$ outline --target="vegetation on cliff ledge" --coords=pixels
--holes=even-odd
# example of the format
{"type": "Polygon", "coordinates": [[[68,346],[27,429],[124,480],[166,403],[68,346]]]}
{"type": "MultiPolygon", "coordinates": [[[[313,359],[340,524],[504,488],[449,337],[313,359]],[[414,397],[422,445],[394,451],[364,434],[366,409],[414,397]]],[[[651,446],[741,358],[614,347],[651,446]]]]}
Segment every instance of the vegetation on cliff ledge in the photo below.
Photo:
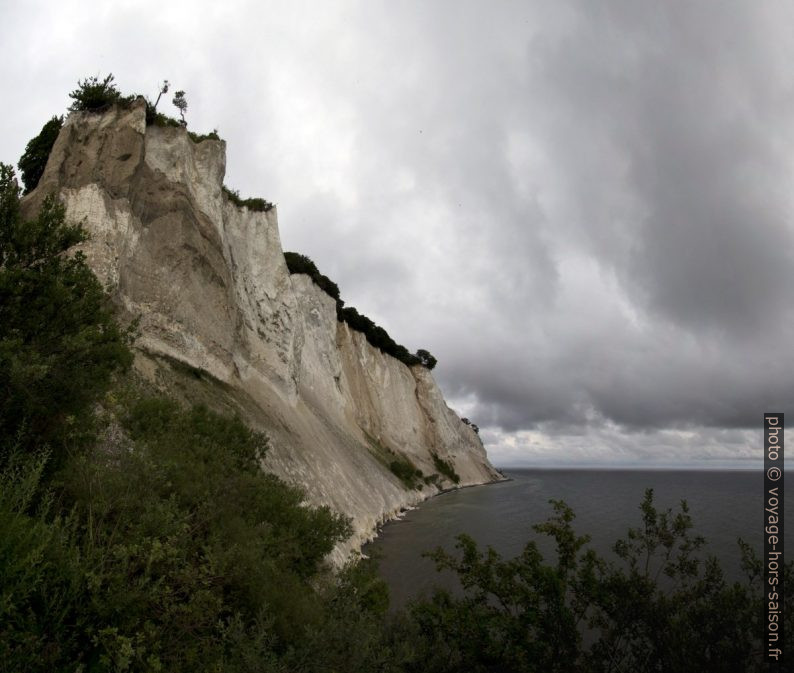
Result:
{"type": "Polygon", "coordinates": [[[460,478],[450,461],[440,458],[436,453],[432,453],[432,457],[436,470],[452,482],[456,484],[460,483],[460,478]]]}
{"type": "Polygon", "coordinates": [[[101,80],[94,75],[83,80],[79,80],[77,88],[68,95],[73,101],[69,108],[70,111],[102,112],[108,109],[113,105],[120,105],[128,108],[137,96],[123,96],[114,83],[114,75],[111,73],[101,80]]]}
{"type": "MultiPolygon", "coordinates": [[[[185,114],[187,103],[184,91],[178,91],[172,101],[179,111],[181,119],[168,116],[157,110],[157,106],[162,95],[168,91],[169,85],[165,80],[154,103],[142,94],[123,95],[116,85],[114,75],[111,73],[102,79],[94,75],[78,81],[78,86],[68,95],[72,100],[68,110],[74,112],[102,113],[115,106],[127,109],[138,99],[144,100],[146,106],[145,117],[147,126],[168,127],[184,129],[190,139],[195,143],[200,143],[206,140],[221,140],[216,129],[204,134],[198,134],[188,129],[185,114]]],[[[39,135],[31,140],[18,164],[26,193],[35,188],[43,172],[52,147],[63,124],[62,117],[54,116],[42,129],[39,135]]],[[[223,187],[228,198],[238,206],[265,212],[273,207],[272,203],[260,198],[241,199],[237,191],[223,187]]]]}
{"type": "Polygon", "coordinates": [[[275,206],[264,199],[258,197],[243,199],[240,195],[238,190],[233,190],[224,185],[222,188],[224,194],[232,203],[241,208],[247,208],[252,211],[259,212],[268,212],[275,206]]]}
{"type": "Polygon", "coordinates": [[[410,353],[407,348],[395,342],[386,331],[366,316],[358,312],[354,307],[348,306],[341,299],[338,285],[319,271],[315,263],[308,257],[296,252],[285,252],[284,257],[290,274],[307,274],[317,286],[336,301],[337,320],[347,324],[350,328],[363,334],[371,345],[383,352],[399,360],[408,366],[420,365],[432,371],[438,361],[426,350],[420,349],[414,354],[410,353]]]}

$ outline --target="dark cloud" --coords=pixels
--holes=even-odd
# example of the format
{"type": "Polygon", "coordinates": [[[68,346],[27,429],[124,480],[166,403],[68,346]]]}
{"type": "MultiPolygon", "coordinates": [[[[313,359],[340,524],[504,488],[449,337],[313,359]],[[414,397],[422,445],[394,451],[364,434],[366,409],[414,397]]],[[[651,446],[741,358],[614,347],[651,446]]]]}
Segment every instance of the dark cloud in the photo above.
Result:
{"type": "Polygon", "coordinates": [[[162,4],[140,1],[97,12],[74,2],[40,2],[5,10],[0,36],[5,62],[19,64],[3,74],[4,91],[17,91],[23,100],[9,109],[0,148],[4,160],[13,160],[51,114],[63,110],[77,77],[113,70],[124,89],[153,93],[163,77],[188,92],[188,121],[198,131],[217,127],[228,143],[228,185],[277,202],[284,248],[307,252],[341,287],[343,296],[411,348],[427,347],[440,359],[436,375],[454,406],[480,424],[497,462],[694,460],[713,465],[754,456],[752,432],[764,410],[784,410],[794,395],[791,347],[794,325],[791,188],[794,150],[794,49],[787,33],[794,11],[778,3],[723,2],[718,7],[688,2],[537,0],[530,2],[403,2],[162,4]]]}

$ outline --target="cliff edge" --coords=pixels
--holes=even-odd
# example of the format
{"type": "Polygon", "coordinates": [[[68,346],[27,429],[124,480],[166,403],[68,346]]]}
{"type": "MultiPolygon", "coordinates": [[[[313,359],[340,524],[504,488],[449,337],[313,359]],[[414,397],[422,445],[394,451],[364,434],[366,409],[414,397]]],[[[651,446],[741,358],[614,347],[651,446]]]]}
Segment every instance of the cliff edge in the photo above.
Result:
{"type": "Polygon", "coordinates": [[[354,535],[334,556],[338,563],[372,536],[378,524],[442,489],[499,480],[476,433],[449,409],[427,368],[406,365],[370,345],[362,334],[337,321],[335,302],[303,274],[289,275],[281,246],[275,209],[258,213],[232,203],[224,193],[225,142],[209,139],[194,143],[184,129],[146,126],[144,101],[138,100],[128,110],[116,106],[103,113],[73,113],[64,124],[38,186],[23,202],[26,213],[37,209],[45,195],[55,192],[66,206],[68,219],[82,222],[92,238],[82,246],[87,260],[126,317],[141,320],[135,367],[156,385],[180,387],[188,398],[197,381],[271,438],[265,468],[304,488],[313,504],[325,504],[353,518],[354,535]],[[415,487],[406,485],[389,467],[395,461],[412,465],[424,475],[415,487]],[[456,485],[438,468],[445,463],[461,478],[456,485]]]}

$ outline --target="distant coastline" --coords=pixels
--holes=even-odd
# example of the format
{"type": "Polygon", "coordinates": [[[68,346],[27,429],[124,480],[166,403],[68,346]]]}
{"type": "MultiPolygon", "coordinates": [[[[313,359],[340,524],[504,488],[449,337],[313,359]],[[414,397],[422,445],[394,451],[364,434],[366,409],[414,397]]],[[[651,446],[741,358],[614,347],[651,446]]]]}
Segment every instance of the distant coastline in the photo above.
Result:
{"type": "MultiPolygon", "coordinates": [[[[496,469],[501,473],[517,470],[550,470],[613,471],[652,472],[667,471],[697,472],[702,471],[725,472],[763,472],[763,462],[759,461],[758,465],[753,466],[733,464],[716,465],[694,464],[679,465],[671,464],[548,464],[497,465],[496,469]]],[[[794,466],[786,466],[785,471],[794,470],[794,466]]]]}

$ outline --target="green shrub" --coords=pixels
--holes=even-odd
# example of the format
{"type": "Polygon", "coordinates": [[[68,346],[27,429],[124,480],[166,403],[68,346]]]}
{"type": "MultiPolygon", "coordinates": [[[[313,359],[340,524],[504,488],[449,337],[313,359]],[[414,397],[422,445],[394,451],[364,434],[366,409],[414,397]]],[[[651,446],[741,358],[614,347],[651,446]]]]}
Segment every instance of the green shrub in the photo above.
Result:
{"type": "Polygon", "coordinates": [[[242,208],[244,207],[256,212],[267,212],[273,208],[273,204],[261,198],[254,198],[242,199],[240,196],[239,191],[230,189],[224,185],[222,189],[227,198],[238,207],[242,208]]]}
{"type": "MultiPolygon", "coordinates": [[[[216,130],[203,134],[197,134],[188,130],[187,133],[191,140],[195,143],[200,143],[206,140],[215,140],[220,141],[221,139],[216,130]]],[[[257,207],[248,206],[256,210],[257,208],[264,209],[264,204],[257,204],[257,207]]],[[[264,201],[261,199],[251,199],[248,201],[264,201]]]]}
{"type": "Polygon", "coordinates": [[[350,328],[363,334],[371,345],[383,352],[393,357],[408,366],[421,365],[431,370],[436,364],[436,359],[426,351],[420,349],[416,355],[410,353],[406,347],[395,342],[390,336],[386,330],[376,324],[366,316],[358,312],[354,307],[344,306],[344,302],[337,300],[337,319],[348,324],[350,328]]]}
{"type": "Polygon", "coordinates": [[[309,276],[316,285],[332,298],[339,301],[340,294],[338,286],[326,276],[320,273],[314,262],[307,256],[294,252],[285,252],[284,255],[288,270],[290,274],[305,274],[309,276]]]}
{"type": "Polygon", "coordinates": [[[428,351],[423,349],[419,349],[416,353],[416,357],[419,361],[419,365],[420,364],[429,370],[431,370],[435,367],[437,363],[437,359],[428,351]]]}
{"type": "Polygon", "coordinates": [[[85,572],[75,534],[74,519],[57,512],[42,485],[43,476],[47,468],[48,455],[46,451],[16,451],[0,471],[0,671],[51,671],[79,665],[82,651],[90,637],[86,634],[79,608],[85,597],[85,572]]]}
{"type": "Polygon", "coordinates": [[[62,117],[53,116],[42,128],[39,134],[29,141],[18,163],[18,167],[20,171],[25,193],[32,191],[37,185],[44,172],[50,153],[62,127],[63,123],[62,117]]]}
{"type": "MultiPolygon", "coordinates": [[[[334,624],[330,601],[336,590],[328,586],[324,560],[335,544],[350,535],[349,521],[323,507],[306,507],[303,492],[262,471],[260,464],[267,440],[235,419],[219,416],[199,406],[186,411],[165,398],[133,398],[117,407],[127,439],[112,448],[72,457],[58,476],[58,505],[69,517],[56,513],[41,484],[45,458],[11,459],[0,473],[0,662],[0,670],[121,670],[247,670],[245,660],[261,666],[294,656],[321,658],[312,634],[334,624]]],[[[379,602],[373,585],[370,600],[379,602]]]]}
{"type": "Polygon", "coordinates": [[[182,494],[187,507],[202,509],[219,527],[241,516],[257,528],[265,519],[271,522],[270,534],[287,536],[279,543],[277,555],[304,578],[318,572],[324,558],[336,543],[349,535],[349,523],[326,508],[307,508],[301,506],[304,496],[300,489],[288,486],[272,475],[262,472],[260,464],[267,446],[264,435],[252,431],[237,419],[223,417],[198,406],[188,412],[182,411],[173,401],[158,398],[144,399],[135,402],[123,422],[131,438],[139,444],[145,444],[154,457],[162,461],[165,470],[174,470],[168,480],[168,493],[182,494]],[[204,501],[208,497],[215,502],[209,512],[204,501]],[[217,491],[209,490],[215,484],[217,491]],[[270,511],[268,519],[262,518],[270,511]]]}
{"type": "Polygon", "coordinates": [[[431,475],[425,476],[423,480],[424,480],[425,484],[429,485],[433,485],[440,488],[440,475],[436,473],[431,475]]]}
{"type": "MultiPolygon", "coordinates": [[[[641,505],[642,523],[614,545],[618,561],[605,560],[589,547],[589,536],[578,536],[572,527],[573,511],[561,501],[553,501],[555,516],[533,529],[554,539],[556,561],[548,565],[532,540],[516,558],[504,560],[490,547],[482,551],[469,536],[459,535],[456,555],[439,549],[429,554],[439,571],[453,571],[463,587],[459,596],[438,589],[430,600],[418,601],[411,608],[412,623],[401,633],[415,642],[412,665],[415,670],[442,673],[465,671],[501,671],[505,673],[581,671],[585,672],[620,671],[686,673],[691,671],[758,672],[767,670],[762,658],[766,595],[759,579],[762,571],[760,560],[740,540],[748,582],[727,583],[716,559],[703,555],[705,540],[692,534],[693,525],[685,501],[678,512],[656,510],[650,489],[641,505]]],[[[794,645],[794,639],[788,630],[794,605],[794,592],[786,592],[783,609],[787,616],[785,648],[794,645]]],[[[794,581],[794,562],[786,564],[784,581],[794,581]]]]}
{"type": "MultiPolygon", "coordinates": [[[[616,543],[617,561],[602,559],[573,528],[573,512],[561,501],[553,501],[555,516],[533,528],[556,542],[552,563],[546,562],[532,540],[516,558],[504,559],[491,548],[481,550],[471,538],[459,535],[456,554],[439,549],[429,554],[440,571],[452,571],[461,582],[458,594],[436,589],[431,598],[414,601],[406,611],[387,616],[388,592],[371,559],[351,563],[333,578],[320,572],[322,551],[348,531],[338,516],[302,505],[302,494],[258,469],[266,440],[234,419],[219,416],[199,407],[187,411],[165,399],[141,398],[118,407],[130,444],[73,458],[58,478],[58,498],[50,497],[43,482],[47,452],[15,453],[0,475],[0,672],[65,670],[274,672],[383,671],[407,673],[621,671],[687,673],[694,671],[764,671],[762,637],[765,615],[761,562],[745,544],[742,551],[749,582],[728,584],[716,560],[703,556],[704,540],[694,535],[685,502],[678,513],[656,511],[650,490],[641,505],[642,524],[616,543]]],[[[786,648],[792,647],[793,594],[784,594],[786,648]]],[[[794,582],[794,562],[784,567],[784,583],[794,582]]]]}
{"type": "Polygon", "coordinates": [[[434,465],[437,471],[448,479],[456,484],[460,483],[460,478],[454,469],[452,463],[441,458],[436,453],[432,453],[434,465]]]}
{"type": "MultiPolygon", "coordinates": [[[[67,444],[74,444],[89,422],[94,404],[108,388],[113,373],[127,368],[133,359],[128,347],[131,334],[120,329],[113,317],[109,299],[80,252],[66,256],[64,252],[87,238],[81,226],[66,224],[64,208],[51,197],[46,199],[37,217],[31,221],[23,222],[19,209],[19,192],[11,167],[0,164],[0,437],[14,438],[26,445],[49,443],[55,453],[53,462],[58,463],[67,444]]],[[[0,445],[0,467],[4,452],[0,445]]]]}
{"type": "MultiPolygon", "coordinates": [[[[156,111],[155,107],[151,103],[147,101],[146,108],[146,122],[147,126],[155,126],[163,128],[185,128],[185,126],[178,120],[156,111]]],[[[205,140],[222,140],[215,129],[207,134],[197,134],[191,131],[187,130],[188,137],[195,143],[199,143],[205,140]]]]}
{"type": "Polygon", "coordinates": [[[421,470],[415,467],[409,459],[401,455],[389,463],[389,468],[393,474],[399,478],[408,489],[416,489],[421,488],[421,483],[424,476],[421,470]]]}
{"type": "Polygon", "coordinates": [[[353,307],[343,306],[342,302],[337,302],[337,316],[340,321],[348,324],[350,328],[363,334],[371,345],[409,366],[421,364],[420,359],[412,354],[403,346],[396,343],[384,329],[376,324],[366,316],[360,313],[353,307]]]}
{"type": "Polygon", "coordinates": [[[74,102],[69,106],[69,111],[79,111],[102,112],[114,104],[129,105],[134,100],[134,96],[122,96],[114,83],[114,77],[112,73],[100,81],[95,75],[78,82],[78,87],[68,95],[74,102]]]}
{"type": "Polygon", "coordinates": [[[262,471],[259,463],[266,449],[266,439],[234,418],[225,418],[198,406],[186,412],[167,399],[145,398],[135,402],[121,420],[138,450],[100,462],[97,470],[87,474],[74,496],[79,512],[96,520],[93,540],[107,539],[105,565],[109,564],[107,622],[133,641],[145,640],[167,670],[204,670],[221,655],[230,656],[225,631],[239,615],[241,631],[236,632],[249,649],[262,639],[280,653],[301,642],[302,635],[323,621],[318,597],[309,580],[323,571],[325,555],[351,532],[348,521],[326,508],[305,507],[303,492],[262,471]],[[95,492],[119,493],[131,479],[136,487],[107,500],[93,496],[95,492]]]}
{"type": "Polygon", "coordinates": [[[163,128],[171,127],[176,128],[184,128],[179,121],[162,113],[156,111],[156,109],[147,100],[146,111],[146,122],[147,126],[157,126],[163,128]]]}

